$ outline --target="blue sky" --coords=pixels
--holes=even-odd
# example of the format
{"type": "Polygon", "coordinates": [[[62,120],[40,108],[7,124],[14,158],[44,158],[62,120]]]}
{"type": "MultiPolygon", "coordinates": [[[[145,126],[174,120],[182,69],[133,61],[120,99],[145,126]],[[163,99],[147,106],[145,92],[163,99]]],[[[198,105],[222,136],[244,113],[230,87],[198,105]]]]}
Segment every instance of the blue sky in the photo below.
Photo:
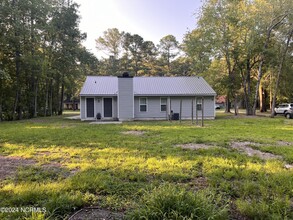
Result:
{"type": "Polygon", "coordinates": [[[138,34],[144,38],[144,40],[150,40],[157,44],[161,38],[169,34],[171,34],[175,36],[180,43],[184,35],[187,31],[195,28],[196,24],[196,14],[202,4],[202,0],[75,0],[80,6],[79,10],[81,18],[80,25],[81,32],[86,32],[88,37],[86,41],[83,43],[90,51],[98,56],[100,56],[95,47],[95,39],[103,35],[103,32],[109,28],[117,28],[121,31],[129,32],[132,34],[138,34]]]}

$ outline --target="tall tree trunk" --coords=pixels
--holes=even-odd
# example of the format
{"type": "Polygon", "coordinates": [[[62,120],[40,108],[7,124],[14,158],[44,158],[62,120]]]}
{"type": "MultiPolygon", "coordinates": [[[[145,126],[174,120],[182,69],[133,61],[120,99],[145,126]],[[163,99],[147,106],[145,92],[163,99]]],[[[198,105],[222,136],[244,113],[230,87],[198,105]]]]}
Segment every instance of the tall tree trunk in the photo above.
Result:
{"type": "Polygon", "coordinates": [[[235,96],[234,101],[234,115],[237,116],[238,114],[238,101],[237,96],[235,96]]]}
{"type": "Polygon", "coordinates": [[[1,94],[3,94],[2,87],[2,82],[0,77],[0,122],[3,120],[2,115],[3,114],[2,109],[2,102],[3,98],[2,100],[3,95],[1,94]]]}
{"type": "Polygon", "coordinates": [[[247,86],[246,77],[244,73],[243,72],[243,68],[242,70],[240,66],[239,70],[240,68],[240,72],[242,80],[242,85],[244,92],[244,103],[246,110],[246,115],[248,115],[247,107],[248,105],[249,99],[247,93],[247,86]]]}
{"type": "Polygon", "coordinates": [[[2,114],[2,98],[0,96],[0,121],[1,123],[3,119],[2,116],[3,112],[2,114]]]}
{"type": "Polygon", "coordinates": [[[262,86],[262,82],[259,88],[259,98],[260,112],[265,112],[267,111],[266,102],[267,97],[267,93],[266,89],[262,86]]]}
{"type": "Polygon", "coordinates": [[[138,62],[136,58],[135,60],[135,68],[134,66],[135,70],[135,76],[138,76],[138,62]]]}
{"type": "MultiPolygon", "coordinates": [[[[33,102],[32,111],[32,117],[37,117],[37,104],[38,86],[38,80],[36,76],[36,65],[35,62],[32,66],[32,71],[31,69],[32,75],[32,80],[33,78],[32,84],[33,91],[32,104],[33,102]]],[[[34,60],[35,56],[35,41],[34,26],[34,22],[35,16],[33,11],[31,11],[30,18],[30,26],[31,44],[31,56],[34,60]]]]}
{"type": "Polygon", "coordinates": [[[58,115],[62,115],[63,111],[64,95],[64,88],[65,90],[64,81],[64,72],[62,75],[61,90],[60,99],[58,111],[58,115]]]}
{"type": "Polygon", "coordinates": [[[276,98],[278,90],[280,78],[280,76],[282,72],[284,61],[285,63],[286,56],[290,42],[291,39],[293,34],[293,26],[292,26],[289,32],[286,44],[283,52],[279,66],[278,71],[277,77],[275,85],[275,89],[272,102],[271,117],[274,117],[274,110],[276,103],[276,98]]]}
{"type": "Polygon", "coordinates": [[[22,113],[20,105],[21,93],[21,91],[20,86],[21,88],[20,81],[20,53],[18,48],[17,47],[15,54],[15,65],[16,83],[16,91],[14,103],[13,112],[13,118],[14,120],[17,119],[19,120],[22,119],[22,113]],[[15,113],[17,113],[16,119],[15,117],[15,113]]]}
{"type": "Polygon", "coordinates": [[[231,109],[230,96],[231,95],[227,94],[225,102],[226,108],[225,109],[225,113],[231,113],[231,109]]]}
{"type": "Polygon", "coordinates": [[[167,65],[168,71],[167,69],[169,75],[171,71],[170,65],[171,53],[170,49],[168,50],[167,61],[167,65]]]}
{"type": "Polygon", "coordinates": [[[264,65],[265,54],[267,50],[271,35],[272,30],[280,24],[287,16],[287,14],[280,16],[272,20],[271,24],[267,31],[266,39],[264,44],[262,53],[261,53],[259,66],[258,71],[257,81],[255,91],[253,109],[253,113],[255,116],[256,111],[259,94],[259,90],[260,82],[262,78],[263,74],[262,69],[263,63],[264,65]]]}
{"type": "Polygon", "coordinates": [[[58,115],[62,115],[63,114],[63,110],[64,98],[64,83],[62,83],[61,90],[60,99],[60,103],[58,115]]]}
{"type": "MultiPolygon", "coordinates": [[[[231,59],[229,49],[229,43],[230,42],[226,41],[226,45],[224,51],[225,55],[225,59],[227,67],[228,77],[228,94],[226,98],[226,109],[225,111],[226,113],[231,112],[231,103],[232,97],[234,100],[234,104],[236,104],[237,100],[237,87],[235,83],[236,83],[236,74],[235,69],[237,65],[237,61],[231,59]]],[[[234,111],[235,115],[237,114],[237,110],[234,111]]]]}
{"type": "Polygon", "coordinates": [[[270,93],[269,97],[270,101],[269,99],[270,104],[269,102],[270,108],[271,112],[272,110],[272,104],[273,100],[272,102],[273,98],[273,91],[272,84],[273,84],[272,80],[273,76],[272,78],[272,73],[270,73],[270,84],[269,89],[270,89],[269,93],[270,93]]]}
{"type": "Polygon", "coordinates": [[[53,114],[53,81],[51,78],[50,85],[50,116],[54,115],[53,114]]]}
{"type": "Polygon", "coordinates": [[[38,94],[38,80],[36,80],[35,84],[34,99],[34,113],[33,117],[37,117],[37,112],[38,114],[37,110],[37,106],[38,106],[37,102],[38,94]]]}
{"type": "Polygon", "coordinates": [[[244,91],[244,102],[246,110],[246,115],[248,115],[248,108],[249,98],[247,94],[247,91],[246,86],[245,84],[244,91]]]}
{"type": "Polygon", "coordinates": [[[61,79],[57,78],[55,84],[54,82],[53,90],[55,89],[54,93],[55,93],[53,100],[53,113],[54,115],[58,115],[59,111],[60,103],[60,80],[61,79]]]}
{"type": "Polygon", "coordinates": [[[259,104],[260,112],[263,112],[263,97],[264,99],[263,94],[263,87],[261,86],[262,82],[259,87],[259,93],[258,91],[259,95],[259,104]]]}
{"type": "Polygon", "coordinates": [[[46,80],[45,88],[46,86],[45,97],[45,103],[44,107],[45,105],[44,112],[44,116],[46,117],[48,113],[48,109],[49,95],[49,85],[47,81],[46,80]]]}
{"type": "MultiPolygon", "coordinates": [[[[20,47],[19,42],[16,42],[14,55],[15,63],[15,77],[16,75],[15,92],[16,90],[15,96],[13,108],[13,120],[22,118],[22,113],[20,105],[21,94],[20,75],[20,47]],[[17,113],[17,115],[14,114],[17,113]]],[[[13,24],[15,29],[14,34],[14,36],[17,40],[19,36],[18,28],[17,15],[14,14],[13,17],[13,24]]],[[[14,0],[12,2],[12,7],[16,7],[16,1],[14,0]]]]}
{"type": "Polygon", "coordinates": [[[249,59],[247,59],[246,62],[246,80],[245,78],[247,92],[246,97],[247,95],[246,106],[246,115],[253,115],[253,112],[251,104],[251,67],[249,59]]]}
{"type": "MultiPolygon", "coordinates": [[[[257,104],[259,95],[259,89],[263,73],[262,71],[262,67],[264,62],[264,55],[261,55],[261,60],[259,65],[258,72],[257,80],[256,89],[254,97],[254,102],[252,112],[253,115],[257,114],[256,113],[257,104]]],[[[268,37],[267,42],[269,39],[268,37]]],[[[265,43],[268,44],[268,42],[265,43]]],[[[267,47],[268,46],[264,47],[267,48],[267,47]]]]}

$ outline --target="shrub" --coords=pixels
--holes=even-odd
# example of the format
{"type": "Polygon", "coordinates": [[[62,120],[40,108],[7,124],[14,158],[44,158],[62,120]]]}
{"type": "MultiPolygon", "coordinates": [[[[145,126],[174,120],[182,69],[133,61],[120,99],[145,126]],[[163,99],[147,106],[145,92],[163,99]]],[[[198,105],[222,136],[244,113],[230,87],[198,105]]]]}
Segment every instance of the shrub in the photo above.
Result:
{"type": "Polygon", "coordinates": [[[207,190],[203,191],[191,192],[179,187],[168,184],[165,184],[155,189],[149,194],[146,194],[142,199],[137,208],[135,209],[127,215],[127,219],[150,219],[148,220],[157,219],[223,219],[228,219],[227,205],[223,203],[221,196],[217,196],[212,192],[207,190]]]}

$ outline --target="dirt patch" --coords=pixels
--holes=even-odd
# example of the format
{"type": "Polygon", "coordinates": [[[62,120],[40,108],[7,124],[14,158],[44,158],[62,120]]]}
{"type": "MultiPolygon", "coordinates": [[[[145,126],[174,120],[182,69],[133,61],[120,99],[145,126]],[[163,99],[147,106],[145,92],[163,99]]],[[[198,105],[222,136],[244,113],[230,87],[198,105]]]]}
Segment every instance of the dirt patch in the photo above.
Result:
{"type": "Polygon", "coordinates": [[[198,177],[191,181],[191,183],[190,183],[192,187],[195,191],[202,190],[208,187],[209,185],[207,179],[208,178],[202,177],[198,177]]]}
{"type": "Polygon", "coordinates": [[[285,164],[284,167],[287,169],[293,169],[293,165],[289,164],[285,164]]]}
{"type": "Polygon", "coordinates": [[[47,168],[61,168],[62,166],[62,164],[57,162],[49,162],[51,163],[42,164],[42,167],[47,168]]]}
{"type": "Polygon", "coordinates": [[[230,205],[230,219],[237,220],[249,220],[249,218],[240,213],[240,212],[237,208],[236,203],[235,205],[235,201],[232,201],[230,205]]]}
{"type": "Polygon", "coordinates": [[[34,154],[37,156],[48,156],[52,153],[49,151],[39,151],[34,154]]]}
{"type": "MultiPolygon", "coordinates": [[[[0,155],[0,180],[4,180],[8,177],[13,176],[17,172],[19,168],[24,167],[34,166],[37,162],[37,161],[31,159],[27,159],[20,157],[4,156],[0,155]]],[[[41,165],[42,169],[53,170],[51,171],[59,172],[63,170],[64,168],[61,163],[55,162],[49,162],[49,163],[41,165]]],[[[79,171],[79,169],[72,169],[74,170],[70,170],[66,176],[71,176],[75,174],[75,173],[79,171]]]]}
{"type": "Polygon", "coordinates": [[[57,162],[48,162],[50,163],[43,164],[40,166],[44,169],[53,171],[57,173],[63,172],[63,173],[66,178],[74,175],[81,170],[77,168],[73,169],[67,169],[65,165],[64,167],[61,163],[57,162]]]}
{"type": "Polygon", "coordinates": [[[146,133],[143,131],[139,131],[133,130],[131,131],[120,132],[123,134],[132,135],[140,136],[146,133]]]}
{"type": "Polygon", "coordinates": [[[251,146],[262,146],[261,144],[250,142],[232,142],[231,145],[231,147],[245,153],[249,156],[256,156],[260,158],[265,160],[272,159],[282,159],[282,157],[278,155],[273,155],[275,154],[263,152],[259,150],[256,150],[250,147],[251,146]]]}
{"type": "Polygon", "coordinates": [[[284,141],[278,141],[277,144],[279,146],[288,146],[293,145],[293,143],[284,141]]]}
{"type": "Polygon", "coordinates": [[[83,219],[92,220],[122,220],[124,216],[125,215],[121,212],[113,212],[108,210],[96,208],[85,208],[83,209],[82,209],[77,212],[70,217],[69,220],[85,220],[83,219]]]}
{"type": "Polygon", "coordinates": [[[0,165],[1,163],[0,170],[0,180],[4,179],[9,176],[13,175],[17,170],[19,167],[28,166],[32,165],[36,163],[34,160],[26,159],[19,157],[15,157],[1,156],[0,154],[0,165]]]}
{"type": "Polygon", "coordinates": [[[181,148],[184,149],[190,149],[194,150],[201,149],[207,149],[215,147],[216,146],[203,144],[190,143],[189,144],[177,145],[176,146],[181,148]]]}
{"type": "Polygon", "coordinates": [[[70,172],[69,176],[73,176],[74,175],[81,170],[77,168],[75,169],[71,169],[70,172]]]}
{"type": "Polygon", "coordinates": [[[33,118],[35,119],[30,119],[30,123],[37,123],[44,124],[48,122],[48,120],[47,119],[37,118],[33,118]]]}

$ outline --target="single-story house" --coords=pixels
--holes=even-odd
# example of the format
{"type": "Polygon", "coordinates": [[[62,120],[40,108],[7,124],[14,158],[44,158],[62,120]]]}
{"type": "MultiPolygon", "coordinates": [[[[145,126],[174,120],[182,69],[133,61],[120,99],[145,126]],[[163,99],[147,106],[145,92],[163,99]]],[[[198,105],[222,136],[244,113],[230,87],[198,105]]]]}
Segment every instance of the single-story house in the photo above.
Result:
{"type": "Polygon", "coordinates": [[[125,73],[121,76],[87,76],[80,93],[80,112],[81,120],[94,120],[98,118],[104,120],[117,120],[121,121],[128,120],[162,120],[170,118],[170,115],[179,114],[181,119],[190,119],[197,116],[202,118],[202,110],[204,114],[203,117],[207,119],[215,119],[215,101],[216,93],[206,81],[201,77],[132,77],[125,73]]]}
{"type": "Polygon", "coordinates": [[[66,98],[68,99],[64,100],[63,104],[64,104],[63,108],[67,110],[79,110],[80,108],[80,100],[66,98]]]}
{"type": "Polygon", "coordinates": [[[220,95],[222,96],[217,96],[216,99],[216,103],[219,107],[220,105],[220,108],[225,108],[226,102],[226,96],[220,95]]]}

